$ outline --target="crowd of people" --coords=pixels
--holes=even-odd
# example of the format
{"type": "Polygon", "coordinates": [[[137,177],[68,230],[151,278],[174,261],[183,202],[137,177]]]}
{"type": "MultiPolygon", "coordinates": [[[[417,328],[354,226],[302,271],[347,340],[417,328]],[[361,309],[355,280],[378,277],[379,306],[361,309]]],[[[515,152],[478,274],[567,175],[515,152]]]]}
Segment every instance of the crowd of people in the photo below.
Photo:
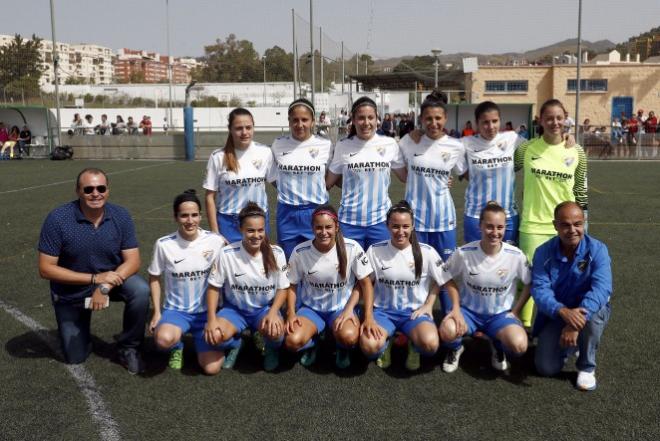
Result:
{"type": "Polygon", "coordinates": [[[421,103],[421,130],[412,128],[398,143],[390,134],[379,134],[379,117],[375,102],[365,96],[352,103],[348,135],[334,144],[315,133],[316,111],[307,99],[294,100],[288,110],[290,134],[276,139],[270,148],[253,141],[255,121],[248,109],[238,108],[230,112],[226,144],[210,154],[203,186],[206,192],[201,201],[192,189],[176,196],[172,208],[175,231],[157,239],[148,271],[149,283],[136,274],[140,264],[135,228],[126,209],[107,202],[110,191],[108,176],[98,168],[84,169],[75,180],[78,199],[53,210],[44,222],[39,243],[39,271],[49,281],[65,359],[69,363],[82,363],[91,352],[90,318],[116,299],[126,302],[123,332],[118,336],[119,360],[132,374],[144,371],[139,350],[146,325],[158,348],[170,354],[169,367],[182,368],[182,335],[192,333],[200,367],[210,375],[233,367],[243,345],[242,331],[250,330],[262,352],[265,371],[277,370],[281,349],[300,354],[300,363],[308,367],[316,361],[322,334],[335,341],[335,364],[339,370],[349,367],[356,348],[383,369],[391,365],[391,347],[397,334],[407,339],[406,369],[416,372],[423,357],[431,357],[443,346],[442,370],[448,373],[458,370],[465,335],[481,336],[492,343],[491,367],[502,372],[538,338],[535,361],[538,374],[549,377],[560,372],[569,356],[577,353],[577,389],[594,390],[597,349],[609,316],[612,284],[608,247],[587,233],[587,165],[583,149],[563,133],[567,113],[562,103],[551,99],[541,106],[538,120],[544,134],[528,141],[512,130],[501,131],[500,108],[488,100],[476,106],[473,132],[458,139],[446,135],[447,99],[443,93],[433,92],[421,103]],[[452,174],[469,181],[465,195],[463,246],[457,246],[457,218],[450,182],[452,174]],[[269,243],[270,205],[265,187],[273,183],[277,196],[276,221],[278,245],[269,243]],[[405,200],[392,204],[388,196],[392,173],[406,186],[405,200]],[[336,186],[342,191],[338,211],[329,202],[329,190],[336,186]],[[515,200],[515,180],[523,183],[522,211],[515,200]],[[204,206],[210,231],[200,228],[204,206]],[[439,297],[441,308],[436,313],[433,306],[439,297]],[[154,310],[149,320],[149,296],[154,310]]]}
{"type": "MultiPolygon", "coordinates": [[[[100,122],[96,125],[92,114],[87,114],[82,118],[79,113],[75,113],[71,124],[67,132],[70,135],[121,135],[125,134],[132,135],[136,135],[141,134],[147,136],[151,136],[153,132],[153,125],[150,116],[144,115],[138,124],[132,116],[128,116],[126,122],[121,115],[117,115],[115,122],[110,122],[106,114],[102,114],[100,122]]],[[[165,123],[163,130],[167,133],[167,124],[165,123]]]]}
{"type": "Polygon", "coordinates": [[[24,125],[22,129],[15,125],[11,126],[8,130],[4,122],[0,121],[0,159],[22,159],[24,155],[29,154],[29,149],[32,142],[32,134],[28,126],[24,125]]]}

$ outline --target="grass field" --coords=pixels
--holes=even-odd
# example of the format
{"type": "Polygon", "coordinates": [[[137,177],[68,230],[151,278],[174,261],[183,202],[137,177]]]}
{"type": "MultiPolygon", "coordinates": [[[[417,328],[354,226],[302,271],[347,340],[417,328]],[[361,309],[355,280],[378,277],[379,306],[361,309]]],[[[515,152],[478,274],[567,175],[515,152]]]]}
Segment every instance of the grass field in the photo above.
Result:
{"type": "MultiPolygon", "coordinates": [[[[396,353],[392,369],[383,371],[355,354],[349,372],[337,373],[329,349],[311,370],[301,367],[293,356],[283,357],[281,370],[275,374],[264,373],[255,350],[249,346],[242,353],[235,369],[209,379],[196,366],[194,352],[187,349],[182,373],[166,369],[167,356],[154,351],[152,341],[147,339],[148,374],[133,377],[111,360],[113,336],[121,328],[121,304],[94,315],[95,352],[80,370],[66,367],[52,348],[56,344],[55,323],[47,282],[38,278],[36,245],[42,221],[51,208],[74,198],[74,177],[82,167],[94,165],[110,173],[111,201],[129,207],[137,226],[144,275],[155,239],[175,229],[170,209],[173,196],[186,188],[200,189],[205,163],[121,161],[103,162],[4,161],[0,165],[0,224],[2,228],[0,262],[3,272],[0,294],[0,379],[0,439],[347,439],[436,439],[485,440],[660,439],[660,350],[658,261],[660,254],[660,163],[600,162],[590,163],[590,233],[608,243],[613,262],[614,279],[613,312],[598,355],[598,391],[583,394],[574,390],[575,369],[571,361],[560,378],[540,378],[533,372],[533,346],[525,357],[514,362],[509,375],[497,375],[490,369],[489,348],[482,340],[469,341],[458,372],[447,375],[438,367],[442,354],[424,363],[421,373],[411,376],[402,368],[402,353],[396,353]]],[[[462,213],[463,183],[453,189],[458,213],[462,213]]],[[[401,185],[391,191],[393,200],[402,197],[401,185]]]]}

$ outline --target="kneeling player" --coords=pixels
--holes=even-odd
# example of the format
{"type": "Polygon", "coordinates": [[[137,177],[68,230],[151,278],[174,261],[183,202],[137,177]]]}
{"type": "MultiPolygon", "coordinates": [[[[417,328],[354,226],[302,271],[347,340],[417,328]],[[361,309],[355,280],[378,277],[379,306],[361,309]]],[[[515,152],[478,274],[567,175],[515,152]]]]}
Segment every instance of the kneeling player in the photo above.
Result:
{"type": "Polygon", "coordinates": [[[480,219],[481,240],[469,243],[458,249],[447,262],[446,269],[460,284],[460,307],[455,306],[442,322],[439,329],[441,339],[450,349],[442,365],[444,372],[453,372],[457,369],[460,356],[464,350],[461,339],[464,334],[471,335],[480,330],[489,337],[494,345],[491,362],[494,369],[502,371],[508,368],[505,352],[515,357],[526,353],[528,341],[526,333],[519,319],[520,310],[529,297],[531,274],[525,255],[517,248],[503,241],[506,229],[506,215],[504,209],[495,202],[490,202],[481,210],[480,219]],[[512,309],[518,280],[525,284],[522,294],[512,309]]]}
{"type": "Polygon", "coordinates": [[[200,229],[201,205],[194,190],[189,190],[175,197],[173,206],[175,220],[179,226],[176,232],[158,239],[154,247],[154,255],[149,267],[151,295],[154,310],[149,329],[154,335],[154,340],[159,349],[170,350],[169,366],[174,369],[181,369],[183,362],[181,337],[189,331],[193,335],[200,365],[206,374],[212,375],[219,373],[225,354],[219,349],[208,345],[204,339],[204,326],[206,322],[206,306],[205,295],[208,284],[208,279],[216,258],[225,243],[225,239],[220,235],[200,229]],[[164,310],[161,315],[161,277],[164,273],[166,288],[164,310]]]}
{"type": "Polygon", "coordinates": [[[250,202],[239,212],[239,225],[243,239],[223,248],[216,262],[216,272],[210,277],[207,295],[208,311],[208,320],[205,329],[205,337],[207,342],[225,349],[231,349],[223,365],[226,369],[233,367],[241,345],[241,332],[248,327],[254,332],[258,331],[265,339],[264,368],[267,372],[275,370],[279,364],[279,351],[284,335],[284,322],[279,311],[284,304],[289,283],[286,277],[287,268],[283,250],[279,247],[269,243],[265,230],[266,214],[257,204],[250,202]],[[216,315],[220,292],[220,287],[224,287],[224,305],[216,315]]]}

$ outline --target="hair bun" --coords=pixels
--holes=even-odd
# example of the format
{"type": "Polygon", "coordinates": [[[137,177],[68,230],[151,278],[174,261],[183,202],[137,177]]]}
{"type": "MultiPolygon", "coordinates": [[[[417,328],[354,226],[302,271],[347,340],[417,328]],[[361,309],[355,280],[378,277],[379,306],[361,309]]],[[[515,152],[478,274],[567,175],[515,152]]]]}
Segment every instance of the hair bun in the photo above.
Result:
{"type": "Polygon", "coordinates": [[[188,189],[183,192],[185,194],[196,195],[196,190],[194,189],[188,189]]]}
{"type": "Polygon", "coordinates": [[[442,102],[443,104],[447,104],[448,102],[448,98],[446,94],[436,89],[435,88],[425,99],[430,100],[442,102]]]}
{"type": "Polygon", "coordinates": [[[491,200],[486,203],[486,206],[498,207],[502,207],[501,206],[498,202],[494,200],[491,200]]]}

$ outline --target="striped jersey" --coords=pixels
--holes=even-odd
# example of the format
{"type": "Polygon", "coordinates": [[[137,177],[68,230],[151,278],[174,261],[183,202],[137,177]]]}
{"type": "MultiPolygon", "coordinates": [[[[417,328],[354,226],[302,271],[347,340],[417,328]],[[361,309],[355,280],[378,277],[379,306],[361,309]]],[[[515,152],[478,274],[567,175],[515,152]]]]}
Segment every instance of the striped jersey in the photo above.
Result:
{"type": "Polygon", "coordinates": [[[388,193],[391,169],[403,168],[405,165],[398,145],[394,139],[376,134],[368,141],[361,140],[358,136],[346,138],[337,143],[332,161],[329,168],[333,174],[343,175],[342,192],[339,214],[340,221],[353,225],[366,226],[382,223],[391,204],[388,193]]]}
{"type": "Polygon", "coordinates": [[[242,241],[238,241],[224,247],[219,254],[216,264],[217,271],[214,271],[209,279],[209,284],[218,288],[224,287],[224,300],[240,310],[252,312],[271,304],[277,290],[289,288],[289,282],[286,276],[287,266],[283,250],[279,246],[271,245],[278,268],[267,275],[266,277],[261,252],[254,256],[247,252],[243,246],[242,241]]]}
{"type": "Polygon", "coordinates": [[[235,149],[236,155],[239,165],[238,172],[227,171],[224,161],[224,148],[218,149],[211,154],[207,166],[206,176],[203,185],[206,190],[216,191],[216,208],[219,213],[228,214],[237,214],[250,201],[256,202],[263,210],[268,211],[267,195],[265,189],[266,178],[273,164],[272,150],[267,146],[253,142],[246,150],[235,149]]]}
{"type": "Polygon", "coordinates": [[[206,298],[206,291],[210,274],[214,269],[214,263],[226,241],[221,235],[200,229],[197,238],[191,241],[182,238],[178,232],[161,238],[156,241],[152,260],[148,270],[149,274],[155,276],[164,275],[164,308],[189,313],[198,313],[207,311],[206,298]]]}
{"type": "Polygon", "coordinates": [[[394,310],[417,309],[423,305],[427,298],[433,281],[440,287],[452,278],[448,273],[443,271],[443,262],[437,251],[427,244],[420,244],[423,265],[421,277],[416,280],[412,246],[400,250],[392,245],[390,240],[386,240],[375,244],[370,247],[367,253],[374,271],[373,278],[375,282],[374,291],[374,307],[394,310]]]}
{"type": "Polygon", "coordinates": [[[469,180],[465,195],[465,215],[474,218],[479,218],[481,211],[489,201],[497,201],[505,210],[507,218],[517,215],[518,211],[515,196],[515,183],[514,154],[517,148],[526,140],[513,131],[499,132],[492,140],[486,140],[478,135],[461,138],[466,150],[467,164],[469,175],[469,180]]]}
{"type": "Polygon", "coordinates": [[[290,283],[299,285],[297,292],[303,305],[307,306],[315,310],[325,312],[334,311],[344,308],[350,297],[352,289],[356,282],[368,276],[372,271],[366,254],[357,242],[348,238],[344,238],[347,258],[346,279],[342,280],[340,275],[336,247],[323,254],[312,244],[313,240],[308,240],[296,246],[291,256],[288,276],[290,283]]]}
{"type": "Polygon", "coordinates": [[[531,272],[527,259],[521,250],[516,247],[505,242],[497,255],[491,257],[486,255],[481,248],[479,241],[474,241],[457,249],[448,260],[445,269],[457,283],[460,288],[460,304],[476,313],[493,315],[511,310],[516,293],[518,280],[527,285],[531,283],[531,272]]]}
{"type": "Polygon", "coordinates": [[[521,145],[515,154],[515,163],[516,169],[523,168],[524,179],[523,206],[520,227],[521,232],[532,234],[543,234],[552,235],[557,234],[552,223],[554,217],[554,208],[562,201],[575,201],[584,209],[588,209],[587,184],[587,158],[581,146],[577,145],[570,148],[565,148],[564,142],[556,145],[548,145],[541,136],[521,145]]]}
{"type": "Polygon", "coordinates": [[[313,203],[319,205],[328,202],[328,194],[325,183],[325,176],[327,167],[332,157],[332,146],[329,140],[315,136],[301,142],[291,136],[283,136],[275,140],[272,146],[275,165],[271,168],[268,178],[269,182],[277,181],[278,199],[280,203],[291,205],[303,205],[313,203]]]}
{"type": "Polygon", "coordinates": [[[407,167],[407,177],[405,198],[410,204],[415,216],[415,228],[419,231],[427,232],[448,231],[456,228],[456,216],[454,204],[448,185],[448,180],[453,169],[458,176],[466,172],[465,149],[460,141],[446,135],[436,141],[424,135],[418,144],[407,136],[402,139],[400,145],[407,167]]]}

